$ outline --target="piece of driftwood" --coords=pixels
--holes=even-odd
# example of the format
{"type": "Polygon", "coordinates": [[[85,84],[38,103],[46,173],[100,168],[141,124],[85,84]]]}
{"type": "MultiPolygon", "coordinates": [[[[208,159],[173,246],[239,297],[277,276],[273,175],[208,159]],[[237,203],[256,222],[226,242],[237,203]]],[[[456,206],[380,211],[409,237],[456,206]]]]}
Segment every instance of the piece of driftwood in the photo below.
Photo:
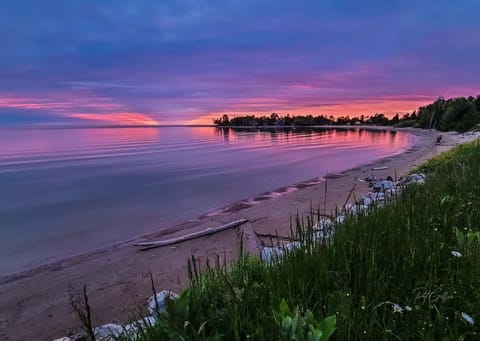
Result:
{"type": "Polygon", "coordinates": [[[135,243],[133,245],[141,248],[141,250],[146,250],[159,247],[166,246],[197,238],[209,235],[231,228],[238,226],[248,221],[247,219],[243,218],[238,220],[222,225],[215,227],[209,227],[200,231],[195,232],[178,237],[164,240],[148,242],[135,243]]]}
{"type": "Polygon", "coordinates": [[[378,167],[373,167],[372,170],[384,170],[390,168],[389,166],[382,166],[378,167]]]}
{"type": "Polygon", "coordinates": [[[277,234],[265,233],[266,234],[261,233],[257,233],[257,236],[262,238],[266,238],[275,240],[277,239],[282,240],[293,241],[293,239],[291,237],[278,235],[277,234]]]}

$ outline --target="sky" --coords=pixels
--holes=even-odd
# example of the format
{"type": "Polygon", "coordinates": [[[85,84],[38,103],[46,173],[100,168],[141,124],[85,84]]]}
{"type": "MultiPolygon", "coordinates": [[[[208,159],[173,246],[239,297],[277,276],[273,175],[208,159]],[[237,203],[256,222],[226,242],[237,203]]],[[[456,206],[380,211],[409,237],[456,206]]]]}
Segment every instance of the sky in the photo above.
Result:
{"type": "Polygon", "coordinates": [[[446,1],[361,1],[203,0],[135,0],[81,0],[77,1],[51,0],[1,0],[0,5],[0,33],[2,44],[0,56],[0,125],[61,124],[207,124],[224,113],[229,115],[273,113],[344,115],[384,113],[388,115],[409,112],[440,97],[480,95],[480,0],[446,1]]]}

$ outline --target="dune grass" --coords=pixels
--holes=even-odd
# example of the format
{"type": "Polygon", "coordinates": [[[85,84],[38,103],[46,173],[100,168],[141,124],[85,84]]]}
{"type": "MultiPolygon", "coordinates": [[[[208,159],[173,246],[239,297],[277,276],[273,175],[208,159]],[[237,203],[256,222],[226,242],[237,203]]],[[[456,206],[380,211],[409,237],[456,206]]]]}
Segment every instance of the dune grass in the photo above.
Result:
{"type": "Polygon", "coordinates": [[[480,143],[474,142],[457,148],[425,164],[421,168],[429,173],[425,185],[410,185],[402,193],[400,198],[383,207],[374,207],[366,214],[351,217],[337,227],[334,237],[323,243],[316,243],[311,238],[310,221],[314,219],[313,215],[303,221],[297,218],[295,237],[302,240],[302,246],[277,259],[271,264],[265,264],[253,257],[245,256],[232,266],[228,266],[219,259],[216,263],[201,267],[190,260],[191,284],[175,302],[168,302],[166,312],[158,316],[159,323],[142,331],[141,340],[220,340],[326,340],[333,331],[332,340],[406,340],[410,339],[433,340],[479,339],[480,309],[480,143]]]}

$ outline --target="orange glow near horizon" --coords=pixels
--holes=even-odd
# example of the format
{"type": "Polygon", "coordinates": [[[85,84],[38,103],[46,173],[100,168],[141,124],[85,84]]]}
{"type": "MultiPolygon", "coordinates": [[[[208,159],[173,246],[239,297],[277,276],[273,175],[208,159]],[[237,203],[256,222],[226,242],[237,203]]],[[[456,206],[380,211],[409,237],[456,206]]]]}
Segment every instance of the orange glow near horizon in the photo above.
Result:
{"type": "MultiPolygon", "coordinates": [[[[66,117],[95,122],[102,122],[114,125],[143,125],[148,126],[164,124],[173,125],[213,125],[213,120],[226,114],[230,117],[246,115],[269,115],[273,112],[283,115],[304,115],[349,116],[370,116],[381,112],[389,118],[396,114],[401,115],[412,112],[422,106],[432,102],[437,98],[429,95],[422,95],[384,96],[377,99],[337,99],[337,103],[314,104],[312,98],[292,100],[287,98],[261,97],[253,97],[243,98],[233,102],[216,103],[216,111],[203,111],[199,102],[197,116],[193,118],[185,118],[195,116],[191,111],[185,113],[174,111],[168,114],[169,116],[162,120],[163,114],[155,111],[144,113],[120,103],[116,103],[113,99],[101,96],[91,92],[75,92],[71,93],[50,93],[44,96],[28,96],[22,97],[9,94],[0,97],[0,108],[6,108],[44,111],[49,114],[61,117],[66,117]]],[[[454,93],[460,95],[460,90],[454,93]]],[[[298,85],[304,87],[307,85],[298,85]]]]}
{"type": "Polygon", "coordinates": [[[114,103],[111,99],[92,95],[81,96],[77,94],[63,94],[53,93],[48,98],[32,97],[24,97],[6,96],[0,97],[0,107],[16,109],[39,110],[51,111],[51,112],[61,116],[87,120],[104,122],[116,125],[159,125],[158,121],[146,114],[133,112],[129,112],[125,107],[120,104],[114,103]],[[92,112],[81,112],[84,111],[98,111],[98,113],[92,112]]]}

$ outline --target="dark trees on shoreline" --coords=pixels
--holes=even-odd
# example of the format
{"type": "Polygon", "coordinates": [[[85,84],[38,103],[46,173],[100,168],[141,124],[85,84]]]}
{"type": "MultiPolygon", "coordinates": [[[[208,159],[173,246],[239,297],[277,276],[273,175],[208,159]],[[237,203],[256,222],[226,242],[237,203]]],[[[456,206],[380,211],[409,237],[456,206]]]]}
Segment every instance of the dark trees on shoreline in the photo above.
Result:
{"type": "Polygon", "coordinates": [[[290,116],[289,114],[283,115],[273,113],[269,116],[265,116],[247,115],[230,118],[226,114],[219,118],[213,120],[213,123],[218,126],[246,126],[251,127],[274,126],[298,126],[345,125],[373,125],[403,127],[430,128],[435,128],[442,131],[447,131],[452,130],[461,132],[470,130],[476,127],[480,124],[480,96],[460,97],[448,99],[440,98],[428,105],[422,106],[412,113],[407,113],[401,117],[397,114],[390,119],[383,114],[377,114],[370,116],[366,116],[362,115],[353,117],[345,116],[304,115],[290,116]]]}

